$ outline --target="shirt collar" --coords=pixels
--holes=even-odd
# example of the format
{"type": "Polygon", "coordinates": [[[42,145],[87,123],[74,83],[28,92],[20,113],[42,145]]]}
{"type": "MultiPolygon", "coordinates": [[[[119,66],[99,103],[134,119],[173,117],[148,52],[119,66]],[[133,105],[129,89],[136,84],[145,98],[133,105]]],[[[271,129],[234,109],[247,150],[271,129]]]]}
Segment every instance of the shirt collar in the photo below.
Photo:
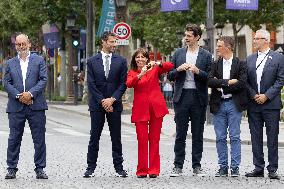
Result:
{"type": "Polygon", "coordinates": [[[229,64],[228,63],[232,64],[233,56],[231,56],[227,61],[224,57],[223,59],[223,63],[229,64]]]}
{"type": "Polygon", "coordinates": [[[112,53],[108,54],[102,51],[101,52],[103,60],[106,56],[106,55],[110,55],[109,56],[110,59],[112,57],[112,53]]]}
{"type": "MultiPolygon", "coordinates": [[[[28,51],[27,60],[29,59],[30,55],[30,51],[28,51]]],[[[18,54],[18,59],[21,60],[22,60],[19,55],[18,54]]]]}
{"type": "Polygon", "coordinates": [[[269,54],[268,53],[270,50],[270,48],[264,52],[262,52],[258,51],[258,56],[263,55],[269,54]]]}

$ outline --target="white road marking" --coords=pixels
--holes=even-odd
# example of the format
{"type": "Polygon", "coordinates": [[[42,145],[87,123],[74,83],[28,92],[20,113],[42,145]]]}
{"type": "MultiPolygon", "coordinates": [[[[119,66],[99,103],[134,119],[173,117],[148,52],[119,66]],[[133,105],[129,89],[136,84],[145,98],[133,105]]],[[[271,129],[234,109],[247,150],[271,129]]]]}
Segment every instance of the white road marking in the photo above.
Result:
{"type": "Polygon", "coordinates": [[[71,129],[65,128],[53,128],[53,130],[58,131],[58,132],[74,136],[85,136],[89,137],[89,135],[87,134],[82,133],[71,129]]]}

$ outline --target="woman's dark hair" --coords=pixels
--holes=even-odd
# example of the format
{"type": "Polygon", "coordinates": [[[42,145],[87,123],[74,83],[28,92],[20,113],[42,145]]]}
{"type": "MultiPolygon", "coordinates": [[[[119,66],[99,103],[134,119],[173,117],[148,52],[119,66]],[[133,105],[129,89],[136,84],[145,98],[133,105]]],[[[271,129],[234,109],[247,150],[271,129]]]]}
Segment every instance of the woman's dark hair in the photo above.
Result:
{"type": "Polygon", "coordinates": [[[135,60],[135,57],[139,54],[141,53],[143,56],[147,58],[147,64],[150,60],[149,54],[145,49],[141,48],[138,48],[132,56],[131,62],[130,65],[130,69],[133,70],[137,70],[138,68],[137,64],[135,60]]]}

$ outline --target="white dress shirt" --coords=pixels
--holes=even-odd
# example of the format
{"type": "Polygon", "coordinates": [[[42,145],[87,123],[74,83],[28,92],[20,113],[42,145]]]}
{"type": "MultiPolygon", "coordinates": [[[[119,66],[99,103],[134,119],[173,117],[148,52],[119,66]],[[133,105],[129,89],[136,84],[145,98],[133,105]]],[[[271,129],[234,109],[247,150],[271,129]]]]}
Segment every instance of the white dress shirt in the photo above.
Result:
{"type": "Polygon", "coordinates": [[[106,62],[105,64],[106,60],[106,55],[110,56],[109,57],[108,60],[109,58],[109,69],[110,71],[111,62],[112,54],[113,53],[107,54],[102,51],[101,50],[102,56],[102,58],[104,67],[105,77],[106,75],[106,62]]]}
{"type": "MultiPolygon", "coordinates": [[[[196,87],[194,79],[194,75],[191,71],[187,70],[186,72],[186,76],[183,88],[188,89],[196,89],[196,87]]],[[[187,51],[186,56],[186,63],[193,64],[195,65],[196,63],[197,58],[199,50],[199,48],[194,52],[187,51]]]]}
{"type": "MultiPolygon", "coordinates": [[[[232,64],[233,56],[231,58],[227,60],[223,58],[223,79],[230,79],[230,73],[232,64]]],[[[224,95],[223,92],[222,88],[221,87],[222,96],[220,97],[224,98],[228,98],[232,97],[232,94],[228,94],[224,95]]]]}
{"type": "Polygon", "coordinates": [[[268,54],[270,50],[269,48],[268,50],[264,52],[259,52],[258,50],[258,54],[256,62],[256,66],[257,70],[256,68],[257,81],[258,89],[258,93],[260,93],[260,84],[263,71],[264,67],[268,57],[268,54]]]}
{"type": "Polygon", "coordinates": [[[25,61],[21,59],[19,55],[18,56],[18,60],[19,58],[21,68],[23,81],[24,90],[25,92],[25,83],[27,71],[29,61],[30,53],[31,52],[28,52],[28,56],[27,56],[25,61]]]}

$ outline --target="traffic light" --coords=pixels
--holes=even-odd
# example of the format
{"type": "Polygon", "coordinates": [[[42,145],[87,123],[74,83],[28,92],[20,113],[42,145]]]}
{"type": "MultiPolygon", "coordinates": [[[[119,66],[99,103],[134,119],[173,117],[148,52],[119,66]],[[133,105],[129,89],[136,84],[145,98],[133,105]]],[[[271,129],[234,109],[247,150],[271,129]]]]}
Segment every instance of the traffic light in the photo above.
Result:
{"type": "Polygon", "coordinates": [[[72,29],[72,34],[71,32],[72,40],[72,44],[73,48],[78,48],[80,44],[80,29],[72,29]]]}

